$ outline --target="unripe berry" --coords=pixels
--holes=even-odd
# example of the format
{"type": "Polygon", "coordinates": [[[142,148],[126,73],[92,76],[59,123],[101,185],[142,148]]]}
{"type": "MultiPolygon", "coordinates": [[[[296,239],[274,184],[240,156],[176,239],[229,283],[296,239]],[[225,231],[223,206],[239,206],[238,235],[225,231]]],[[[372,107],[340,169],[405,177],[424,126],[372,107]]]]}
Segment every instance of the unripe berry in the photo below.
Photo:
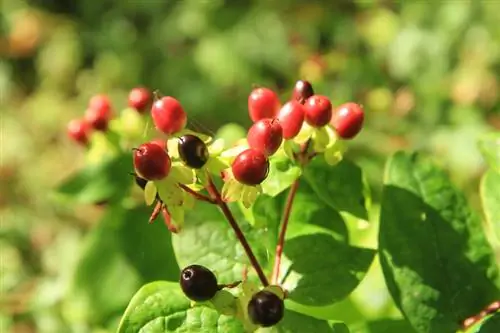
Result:
{"type": "Polygon", "coordinates": [[[171,160],[166,151],[159,145],[155,143],[149,142],[143,144],[134,150],[134,166],[138,175],[147,180],[161,180],[167,176],[171,167],[171,160]]]}
{"type": "Polygon", "coordinates": [[[88,144],[91,131],[91,129],[89,125],[82,119],[73,119],[68,123],[67,128],[67,133],[70,138],[80,144],[84,145],[88,144]]]}
{"type": "Polygon", "coordinates": [[[273,155],[277,151],[280,146],[283,139],[283,132],[282,127],[277,119],[273,119],[265,118],[267,119],[262,119],[254,123],[250,128],[247,135],[248,144],[250,147],[263,153],[267,156],[273,155]]]}
{"type": "Polygon", "coordinates": [[[314,95],[314,91],[310,82],[304,80],[300,80],[298,81],[297,81],[293,90],[293,99],[297,101],[302,104],[310,97],[314,95]]]}
{"type": "Polygon", "coordinates": [[[363,126],[364,120],[364,111],[361,105],[356,103],[350,102],[341,105],[333,112],[332,117],[330,121],[331,126],[334,128],[339,136],[344,139],[351,139],[355,137],[361,130],[363,126]]]}
{"type": "Polygon", "coordinates": [[[167,96],[162,98],[155,101],[152,106],[151,113],[153,120],[157,129],[164,133],[169,135],[181,131],[186,126],[187,120],[187,116],[182,106],[179,101],[172,97],[167,96]]]}
{"type": "Polygon", "coordinates": [[[141,113],[145,111],[149,104],[151,100],[151,95],[150,91],[146,88],[142,87],[136,87],[130,91],[128,98],[128,105],[133,108],[134,108],[141,113]]]}
{"type": "Polygon", "coordinates": [[[263,290],[258,292],[253,296],[248,304],[248,308],[247,308],[249,317],[254,324],[259,325],[263,327],[268,327],[276,325],[284,316],[284,301],[275,294],[267,290],[263,290]]]}
{"type": "Polygon", "coordinates": [[[283,139],[291,139],[295,137],[300,131],[305,117],[305,113],[303,105],[296,101],[293,100],[286,103],[280,110],[277,117],[279,121],[283,131],[283,139]]]}
{"type": "Polygon", "coordinates": [[[180,137],[178,143],[178,148],[179,156],[184,163],[189,167],[196,169],[199,169],[205,165],[209,158],[209,153],[208,149],[206,145],[199,137],[192,135],[185,135],[180,137]]]}
{"type": "Polygon", "coordinates": [[[322,127],[329,123],[332,116],[332,106],[330,101],[327,97],[319,95],[314,95],[307,99],[304,105],[305,115],[305,119],[307,123],[313,127],[322,127]]]}
{"type": "Polygon", "coordinates": [[[270,118],[274,118],[279,110],[281,104],[277,95],[273,90],[266,88],[258,88],[253,90],[249,96],[248,101],[248,108],[250,117],[253,122],[255,122],[261,119],[270,118]]]}
{"type": "Polygon", "coordinates": [[[89,104],[84,117],[86,122],[94,128],[95,130],[104,131],[107,129],[109,121],[112,117],[112,112],[111,103],[108,97],[103,94],[93,96],[90,100],[89,104]]]}
{"type": "Polygon", "coordinates": [[[190,265],[182,270],[180,280],[181,288],[186,296],[190,299],[197,302],[207,301],[213,298],[219,289],[216,277],[212,271],[205,267],[200,265],[190,265]]]}
{"type": "Polygon", "coordinates": [[[232,164],[232,171],[236,180],[243,184],[253,186],[262,183],[267,177],[269,170],[269,161],[263,153],[254,149],[247,149],[236,156],[236,157],[232,164]]]}

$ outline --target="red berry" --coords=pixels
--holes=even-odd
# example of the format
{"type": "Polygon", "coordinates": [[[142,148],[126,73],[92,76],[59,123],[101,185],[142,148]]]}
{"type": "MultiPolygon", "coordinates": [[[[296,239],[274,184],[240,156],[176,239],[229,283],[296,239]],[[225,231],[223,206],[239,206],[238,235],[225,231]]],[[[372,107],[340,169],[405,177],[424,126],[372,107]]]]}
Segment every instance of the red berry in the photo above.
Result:
{"type": "Polygon", "coordinates": [[[142,87],[136,87],[130,91],[128,98],[128,105],[133,108],[142,113],[146,108],[149,104],[151,99],[151,95],[150,91],[146,88],[142,87]]]}
{"type": "Polygon", "coordinates": [[[363,125],[364,119],[364,112],[363,107],[356,103],[350,102],[341,105],[334,111],[330,123],[331,125],[336,131],[339,136],[344,139],[351,139],[357,135],[361,130],[363,125]]]}
{"type": "Polygon", "coordinates": [[[296,82],[293,92],[293,99],[301,103],[302,104],[310,97],[314,95],[314,91],[310,82],[304,80],[300,80],[296,82]]]}
{"type": "Polygon", "coordinates": [[[319,95],[314,95],[307,99],[304,105],[305,115],[305,119],[308,124],[314,127],[322,127],[326,125],[330,121],[332,114],[332,106],[330,101],[327,97],[319,95]]]}
{"type": "Polygon", "coordinates": [[[232,164],[232,171],[236,180],[243,184],[252,186],[262,183],[267,177],[269,170],[269,161],[263,153],[254,149],[248,149],[238,154],[232,164]]]}
{"type": "Polygon", "coordinates": [[[305,113],[303,105],[296,101],[293,100],[286,103],[280,110],[277,117],[283,130],[283,139],[289,139],[294,138],[301,130],[305,115],[305,113]]]}
{"type": "Polygon", "coordinates": [[[266,88],[258,88],[253,90],[249,96],[248,101],[248,108],[250,117],[254,123],[255,122],[261,119],[268,118],[274,118],[279,110],[281,104],[277,95],[273,90],[266,88]]]}
{"type": "Polygon", "coordinates": [[[134,150],[134,166],[138,175],[147,180],[161,180],[167,176],[171,167],[171,160],[166,151],[159,145],[153,142],[149,142],[143,144],[134,150]]]}
{"type": "Polygon", "coordinates": [[[107,95],[99,94],[101,95],[96,95],[90,99],[89,104],[84,117],[86,122],[92,126],[96,130],[104,131],[107,129],[109,121],[112,117],[112,112],[111,103],[107,95]]]}
{"type": "Polygon", "coordinates": [[[180,131],[186,126],[187,120],[187,116],[182,106],[179,101],[172,97],[168,96],[162,98],[155,101],[152,107],[151,112],[153,120],[157,129],[164,133],[169,135],[180,131]]]}
{"type": "Polygon", "coordinates": [[[248,132],[247,138],[249,146],[254,149],[260,151],[266,155],[269,156],[273,154],[277,151],[280,146],[283,139],[283,132],[282,127],[277,119],[268,119],[262,119],[254,123],[250,128],[248,132]]]}
{"type": "Polygon", "coordinates": [[[79,143],[85,145],[88,143],[91,130],[90,126],[82,119],[74,119],[69,122],[67,126],[67,133],[70,138],[79,143]]]}

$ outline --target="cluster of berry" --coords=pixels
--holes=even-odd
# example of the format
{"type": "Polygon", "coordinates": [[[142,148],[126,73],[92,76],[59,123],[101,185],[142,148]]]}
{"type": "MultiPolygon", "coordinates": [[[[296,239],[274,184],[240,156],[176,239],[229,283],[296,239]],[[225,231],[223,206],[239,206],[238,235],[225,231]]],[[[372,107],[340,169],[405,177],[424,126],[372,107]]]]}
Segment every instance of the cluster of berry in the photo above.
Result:
{"type": "MultiPolygon", "coordinates": [[[[89,102],[87,109],[84,115],[81,119],[74,119],[69,122],[67,126],[67,133],[70,138],[79,144],[86,145],[89,143],[90,136],[93,130],[98,131],[106,131],[113,116],[113,110],[111,102],[108,96],[103,94],[99,94],[92,97],[89,102]]],[[[144,113],[147,109],[150,103],[152,97],[150,91],[143,87],[138,87],[131,90],[128,97],[128,105],[136,110],[140,113],[144,113]]]]}
{"type": "MultiPolygon", "coordinates": [[[[154,137],[133,149],[133,158],[135,181],[144,190],[146,203],[158,203],[149,221],[153,221],[161,210],[170,231],[180,232],[185,212],[197,200],[202,200],[219,206],[246,252],[252,265],[265,288],[248,294],[243,315],[255,325],[268,327],[277,324],[283,317],[285,292],[278,285],[270,286],[250,247],[227,205],[229,201],[240,201],[248,208],[262,191],[262,184],[268,178],[274,157],[285,157],[302,167],[321,152],[329,164],[337,163],[342,155],[341,141],[354,138],[361,130],[364,120],[363,108],[355,103],[347,103],[335,108],[326,96],[315,94],[309,82],[300,80],[296,82],[291,99],[282,105],[278,96],[273,90],[262,87],[253,90],[248,99],[249,116],[253,122],[247,133],[247,137],[232,147],[225,147],[225,143],[187,129],[187,115],[179,101],[169,96],[152,98],[152,94],[145,88],[136,88],[130,91],[128,105],[140,114],[150,107],[150,116],[157,132],[154,137]],[[213,176],[222,178],[224,184],[221,192],[217,190],[213,176]]],[[[104,94],[92,97],[84,119],[70,122],[68,132],[71,138],[83,144],[88,144],[91,129],[105,132],[112,117],[112,108],[109,100],[104,94]]],[[[212,300],[221,289],[238,285],[219,285],[215,276],[208,268],[198,265],[192,265],[183,269],[181,276],[181,287],[188,298],[196,302],[212,300]]],[[[277,284],[280,261],[277,257],[273,274],[273,283],[277,284]]],[[[279,241],[284,243],[284,235],[279,241]]]]}

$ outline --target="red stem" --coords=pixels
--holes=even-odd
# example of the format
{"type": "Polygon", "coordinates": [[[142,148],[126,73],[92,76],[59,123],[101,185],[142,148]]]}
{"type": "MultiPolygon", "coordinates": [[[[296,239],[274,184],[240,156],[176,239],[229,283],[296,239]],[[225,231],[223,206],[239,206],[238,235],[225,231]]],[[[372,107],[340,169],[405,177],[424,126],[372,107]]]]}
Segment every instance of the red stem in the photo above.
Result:
{"type": "Polygon", "coordinates": [[[178,185],[185,191],[192,195],[194,197],[198,200],[207,202],[212,204],[216,204],[216,201],[213,199],[207,196],[197,192],[193,190],[187,186],[179,183],[178,185]]]}
{"type": "Polygon", "coordinates": [[[277,284],[279,279],[281,260],[282,256],[284,247],[286,232],[295,195],[299,186],[299,179],[296,179],[292,185],[289,191],[286,201],[283,214],[282,216],[281,227],[275,253],[275,258],[273,270],[272,281],[273,284],[277,284]]]}
{"type": "Polygon", "coordinates": [[[269,282],[252,250],[241,229],[237,223],[235,219],[226,202],[222,200],[220,193],[210,178],[209,183],[207,187],[207,191],[211,194],[216,203],[220,208],[233,230],[237,238],[243,247],[253,267],[262,283],[265,287],[269,285],[269,282]]]}

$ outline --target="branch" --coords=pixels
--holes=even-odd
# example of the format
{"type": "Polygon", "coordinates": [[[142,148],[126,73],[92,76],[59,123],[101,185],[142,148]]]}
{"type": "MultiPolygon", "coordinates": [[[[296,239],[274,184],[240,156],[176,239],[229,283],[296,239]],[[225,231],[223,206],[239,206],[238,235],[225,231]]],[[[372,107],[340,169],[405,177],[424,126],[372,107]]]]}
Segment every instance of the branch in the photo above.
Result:
{"type": "Polygon", "coordinates": [[[261,282],[265,287],[269,285],[267,278],[263,271],[248,242],[241,229],[237,223],[235,219],[226,202],[222,200],[220,193],[211,179],[209,179],[209,183],[207,189],[215,201],[215,202],[220,208],[233,230],[237,238],[243,247],[249,259],[261,282]]]}

